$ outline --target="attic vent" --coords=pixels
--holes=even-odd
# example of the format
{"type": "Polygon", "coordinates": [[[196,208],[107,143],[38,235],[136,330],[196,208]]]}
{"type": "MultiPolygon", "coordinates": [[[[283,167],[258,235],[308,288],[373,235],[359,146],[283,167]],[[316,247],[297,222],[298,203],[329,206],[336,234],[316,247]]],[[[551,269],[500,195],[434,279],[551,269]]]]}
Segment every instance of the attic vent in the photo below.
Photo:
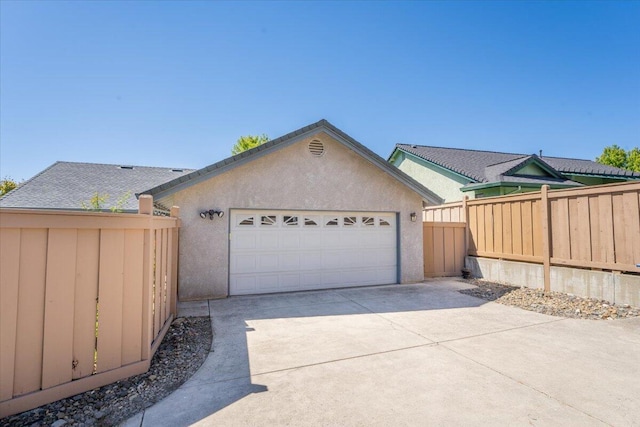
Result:
{"type": "Polygon", "coordinates": [[[182,172],[185,170],[181,169],[172,169],[172,172],[182,172]]]}
{"type": "Polygon", "coordinates": [[[123,169],[133,170],[134,168],[134,166],[122,165],[118,168],[123,169]]]}
{"type": "Polygon", "coordinates": [[[316,140],[312,140],[309,144],[308,148],[310,153],[315,156],[321,156],[323,155],[325,150],[324,148],[324,144],[320,141],[316,140]]]}

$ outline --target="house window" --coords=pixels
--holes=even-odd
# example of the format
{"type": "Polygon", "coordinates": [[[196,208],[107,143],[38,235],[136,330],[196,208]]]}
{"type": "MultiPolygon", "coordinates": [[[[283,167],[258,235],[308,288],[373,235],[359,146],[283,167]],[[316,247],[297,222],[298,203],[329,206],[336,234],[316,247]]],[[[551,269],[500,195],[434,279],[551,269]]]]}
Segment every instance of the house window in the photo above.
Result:
{"type": "Polygon", "coordinates": [[[269,226],[276,225],[276,218],[278,218],[274,215],[264,215],[262,216],[261,217],[261,225],[265,226],[269,226]]]}
{"type": "Polygon", "coordinates": [[[254,224],[254,217],[252,216],[244,216],[246,217],[241,217],[238,223],[238,225],[243,226],[253,226],[254,224]]]}
{"type": "Polygon", "coordinates": [[[375,224],[375,218],[373,217],[362,217],[362,224],[365,226],[374,226],[375,224]]]}
{"type": "Polygon", "coordinates": [[[353,216],[348,216],[350,217],[344,217],[343,220],[343,225],[346,226],[350,226],[357,225],[357,217],[353,216]]]}
{"type": "Polygon", "coordinates": [[[382,227],[391,226],[390,222],[383,218],[380,218],[379,223],[380,226],[382,227]]]}
{"type": "Polygon", "coordinates": [[[283,224],[286,226],[297,226],[298,224],[298,217],[296,216],[290,216],[286,215],[284,216],[283,217],[283,224]]]}
{"type": "Polygon", "coordinates": [[[304,226],[318,226],[318,222],[317,218],[305,217],[304,220],[304,226]]]}
{"type": "Polygon", "coordinates": [[[338,221],[339,221],[338,217],[325,217],[325,226],[338,226],[338,221]]]}

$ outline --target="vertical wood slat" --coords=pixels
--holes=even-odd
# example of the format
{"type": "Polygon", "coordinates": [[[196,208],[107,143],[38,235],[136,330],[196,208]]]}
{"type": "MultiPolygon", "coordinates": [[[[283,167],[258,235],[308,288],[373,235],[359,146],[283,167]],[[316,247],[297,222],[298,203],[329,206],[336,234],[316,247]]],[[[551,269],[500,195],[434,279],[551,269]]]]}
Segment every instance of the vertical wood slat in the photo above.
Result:
{"type": "Polygon", "coordinates": [[[547,201],[547,205],[545,208],[543,200],[539,200],[532,203],[532,227],[533,249],[533,256],[543,256],[543,222],[542,215],[543,209],[547,209],[547,216],[545,221],[547,222],[547,227],[549,226],[548,222],[550,219],[548,215],[548,199],[547,201]]]}
{"type": "Polygon", "coordinates": [[[154,261],[155,265],[154,278],[154,303],[153,307],[154,313],[154,324],[153,337],[155,338],[158,334],[161,328],[161,318],[160,320],[161,312],[160,304],[161,288],[161,272],[163,267],[162,262],[162,251],[161,230],[154,230],[155,238],[155,244],[154,261]]]}
{"type": "Polygon", "coordinates": [[[20,268],[16,346],[14,381],[14,396],[41,389],[45,299],[45,287],[47,256],[47,229],[23,229],[21,233],[20,254],[20,268]]]}
{"type": "Polygon", "coordinates": [[[512,226],[511,203],[503,203],[502,205],[503,239],[503,253],[512,254],[513,246],[512,226]]]}
{"type": "MultiPolygon", "coordinates": [[[[177,298],[178,268],[179,240],[179,236],[177,227],[175,227],[170,230],[170,239],[169,244],[171,260],[170,267],[171,292],[170,293],[170,307],[171,313],[175,318],[177,315],[177,298]]],[[[178,218],[180,211],[179,207],[173,206],[170,211],[170,216],[173,218],[178,218]]]]}
{"type": "Polygon", "coordinates": [[[609,263],[615,263],[614,231],[613,216],[612,198],[610,194],[603,194],[598,195],[599,215],[599,221],[597,225],[599,228],[599,245],[602,262],[609,263]]]}
{"type": "Polygon", "coordinates": [[[494,251],[497,253],[504,253],[503,236],[504,225],[503,227],[502,204],[498,203],[494,204],[494,208],[493,212],[494,216],[494,224],[493,228],[494,232],[494,251]]]}
{"type": "Polygon", "coordinates": [[[124,270],[124,230],[102,230],[100,241],[100,264],[99,273],[98,316],[97,359],[97,372],[103,372],[120,367],[122,363],[122,329],[124,270]]]}
{"type": "Polygon", "coordinates": [[[122,303],[123,307],[122,336],[122,366],[142,360],[142,321],[141,308],[143,304],[143,266],[144,230],[126,230],[124,238],[124,275],[123,298],[122,303]]]}
{"type": "Polygon", "coordinates": [[[98,290],[100,237],[99,229],[92,230],[78,230],[74,306],[74,323],[73,334],[74,338],[73,349],[73,358],[75,365],[73,372],[73,379],[81,378],[92,374],[94,366],[94,356],[96,340],[96,317],[98,290]]]}
{"type": "Polygon", "coordinates": [[[512,250],[514,254],[521,255],[523,254],[522,231],[522,222],[521,207],[520,202],[515,202],[511,204],[512,231],[512,250]]]}
{"type": "Polygon", "coordinates": [[[484,206],[480,206],[477,210],[477,233],[476,246],[478,251],[486,251],[485,224],[486,226],[485,215],[485,211],[484,206]]]}
{"type": "Polygon", "coordinates": [[[521,223],[522,229],[522,254],[531,256],[533,253],[533,226],[532,209],[532,205],[531,201],[524,201],[521,205],[521,211],[522,219],[521,223]]]}
{"type": "Polygon", "coordinates": [[[454,258],[455,262],[454,267],[454,274],[460,273],[464,265],[466,253],[465,242],[465,228],[454,228],[455,235],[454,240],[455,249],[454,258]]]}
{"type": "Polygon", "coordinates": [[[455,270],[455,229],[446,227],[442,229],[443,231],[443,259],[442,274],[446,274],[450,272],[455,270]]]}
{"type": "Polygon", "coordinates": [[[612,204],[614,235],[614,245],[615,263],[627,263],[631,261],[628,253],[626,250],[626,242],[627,238],[626,233],[626,219],[624,211],[623,196],[622,194],[612,194],[612,204]]]}
{"type": "Polygon", "coordinates": [[[168,240],[168,231],[166,228],[162,230],[162,260],[161,283],[161,328],[164,324],[168,317],[167,302],[167,289],[168,267],[168,250],[167,246],[168,240]]]}
{"type": "Polygon", "coordinates": [[[72,380],[73,364],[74,297],[75,291],[75,278],[77,250],[77,229],[49,229],[48,240],[44,324],[42,375],[42,389],[46,389],[72,380]]]}
{"type": "Polygon", "coordinates": [[[477,225],[477,206],[468,206],[467,222],[469,229],[469,235],[468,248],[469,254],[476,254],[478,249],[476,241],[478,236],[477,225]]]}
{"type": "Polygon", "coordinates": [[[625,229],[626,243],[625,248],[626,258],[630,264],[640,263],[640,210],[638,196],[633,193],[629,192],[627,193],[623,193],[623,210],[625,217],[625,229]]]}
{"type": "Polygon", "coordinates": [[[492,203],[485,206],[485,218],[484,216],[485,224],[485,250],[489,252],[494,252],[494,228],[493,207],[492,203]]]}
{"type": "Polygon", "coordinates": [[[13,397],[15,356],[17,328],[20,265],[19,266],[21,229],[1,229],[0,234],[0,287],[0,377],[0,401],[8,400],[13,397]]]}
{"type": "Polygon", "coordinates": [[[434,259],[434,264],[435,274],[440,275],[444,270],[444,255],[443,251],[444,243],[443,228],[437,227],[433,227],[433,243],[434,251],[433,255],[434,259]]]}
{"type": "Polygon", "coordinates": [[[591,261],[591,237],[590,233],[591,231],[589,223],[590,222],[589,209],[589,201],[587,196],[581,196],[576,199],[577,226],[579,242],[578,246],[578,257],[573,259],[584,261],[591,261]]]}
{"type": "Polygon", "coordinates": [[[589,218],[591,254],[591,260],[597,262],[604,262],[602,252],[602,245],[600,241],[600,234],[599,225],[601,221],[600,216],[598,199],[597,195],[592,197],[588,197],[589,218]]]}
{"type": "Polygon", "coordinates": [[[423,246],[424,268],[424,275],[429,276],[435,273],[434,260],[433,232],[433,227],[427,223],[423,223],[423,246]]]}
{"type": "Polygon", "coordinates": [[[551,236],[552,242],[551,253],[553,257],[565,259],[570,259],[571,255],[571,247],[569,221],[569,202],[567,198],[552,200],[551,221],[551,236]]]}

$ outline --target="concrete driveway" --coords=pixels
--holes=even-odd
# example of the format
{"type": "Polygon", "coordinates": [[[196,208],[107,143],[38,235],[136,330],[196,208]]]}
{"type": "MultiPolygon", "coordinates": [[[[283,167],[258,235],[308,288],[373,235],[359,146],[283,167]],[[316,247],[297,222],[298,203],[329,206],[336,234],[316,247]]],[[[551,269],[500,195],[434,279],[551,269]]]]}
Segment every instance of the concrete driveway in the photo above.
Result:
{"type": "Polygon", "coordinates": [[[232,298],[208,302],[215,335],[212,351],[200,370],[175,393],[126,423],[132,426],[311,425],[340,426],[367,425],[391,426],[402,425],[640,425],[640,319],[592,321],[552,317],[477,299],[456,292],[470,285],[453,280],[440,280],[416,285],[402,285],[232,298]]]}

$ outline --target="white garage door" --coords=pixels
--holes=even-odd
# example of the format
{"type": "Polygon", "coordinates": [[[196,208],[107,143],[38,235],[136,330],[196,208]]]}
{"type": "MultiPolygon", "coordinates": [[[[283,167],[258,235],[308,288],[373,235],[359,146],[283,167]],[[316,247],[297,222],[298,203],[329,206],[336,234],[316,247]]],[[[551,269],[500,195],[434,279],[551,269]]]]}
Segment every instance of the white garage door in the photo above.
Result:
{"type": "Polygon", "coordinates": [[[267,293],[380,284],[392,284],[397,282],[397,226],[395,213],[365,212],[279,211],[231,210],[230,257],[230,295],[267,293]]]}

